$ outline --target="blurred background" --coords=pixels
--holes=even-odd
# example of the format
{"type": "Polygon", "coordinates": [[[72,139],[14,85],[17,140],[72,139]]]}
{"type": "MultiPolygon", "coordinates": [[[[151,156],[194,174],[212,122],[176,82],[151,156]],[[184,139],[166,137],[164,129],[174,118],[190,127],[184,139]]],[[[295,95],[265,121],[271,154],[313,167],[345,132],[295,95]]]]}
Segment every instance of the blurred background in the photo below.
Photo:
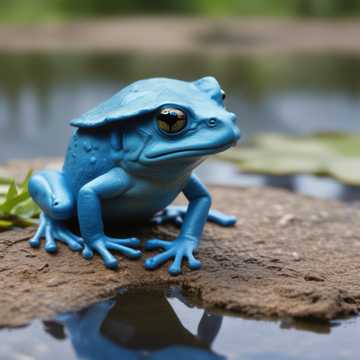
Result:
{"type": "Polygon", "coordinates": [[[3,11],[2,16],[5,21],[35,21],[44,20],[77,18],[112,15],[145,14],[167,14],[171,13],[175,14],[198,15],[232,16],[237,15],[244,16],[304,16],[329,17],[354,16],[360,12],[360,5],[358,0],[245,0],[226,0],[222,1],[210,0],[185,0],[181,1],[165,0],[148,1],[144,0],[108,0],[104,1],[98,0],[80,0],[76,1],[68,0],[2,0],[3,11]]]}
{"type": "Polygon", "coordinates": [[[248,186],[277,186],[316,196],[354,201],[360,199],[360,147],[355,136],[344,152],[344,144],[349,144],[347,135],[360,132],[360,28],[359,24],[360,0],[192,0],[176,1],[116,0],[0,0],[0,164],[16,159],[63,156],[72,130],[68,124],[70,120],[106,99],[125,85],[141,78],[162,76],[193,80],[210,74],[218,78],[227,94],[226,106],[238,114],[239,125],[242,130],[244,151],[207,162],[198,170],[206,182],[248,186]],[[283,134],[284,138],[264,138],[254,142],[258,135],[263,134],[283,134]],[[315,137],[319,133],[327,133],[330,137],[315,137]],[[272,153],[263,144],[269,140],[272,153]]]}

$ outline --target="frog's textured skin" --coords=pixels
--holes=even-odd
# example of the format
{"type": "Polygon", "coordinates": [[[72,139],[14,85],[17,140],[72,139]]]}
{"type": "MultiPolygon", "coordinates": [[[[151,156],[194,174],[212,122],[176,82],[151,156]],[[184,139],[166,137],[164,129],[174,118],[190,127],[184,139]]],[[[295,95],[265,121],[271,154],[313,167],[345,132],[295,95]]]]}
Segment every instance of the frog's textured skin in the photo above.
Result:
{"type": "MultiPolygon", "coordinates": [[[[71,122],[76,129],[70,142],[62,171],[42,171],[34,174],[29,183],[29,192],[42,211],[39,228],[30,242],[33,247],[40,247],[40,238],[45,237],[45,249],[49,252],[56,252],[58,241],[62,241],[75,251],[81,251],[86,260],[92,258],[94,251],[101,255],[107,268],[117,268],[119,262],[110,251],[115,250],[131,258],[140,257],[141,252],[132,248],[140,243],[136,238],[115,239],[104,235],[103,221],[129,225],[146,221],[158,223],[172,221],[181,225],[180,235],[172,242],[157,239],[147,240],[145,249],[163,248],[163,252],[146,260],[145,269],[154,269],[169,259],[175,258],[168,271],[173,275],[180,274],[182,260],[186,258],[191,269],[198,269],[202,265],[192,254],[197,250],[206,219],[224,226],[230,226],[237,222],[235,218],[210,210],[211,198],[206,188],[192,172],[208,155],[223,151],[236,143],[240,136],[240,132],[236,125],[236,116],[224,108],[223,92],[215,78],[205,77],[193,82],[162,78],[155,78],[138,81],[128,86],[104,103],[71,122]],[[186,122],[181,121],[175,124],[187,124],[182,130],[174,133],[167,133],[159,129],[160,112],[170,108],[173,121],[176,109],[186,116],[186,122]],[[166,208],[181,191],[189,201],[188,208],[166,208]],[[74,234],[67,228],[67,221],[77,217],[80,227],[80,237],[74,234]]],[[[173,125],[166,118],[166,125],[171,129],[173,125]]]]}

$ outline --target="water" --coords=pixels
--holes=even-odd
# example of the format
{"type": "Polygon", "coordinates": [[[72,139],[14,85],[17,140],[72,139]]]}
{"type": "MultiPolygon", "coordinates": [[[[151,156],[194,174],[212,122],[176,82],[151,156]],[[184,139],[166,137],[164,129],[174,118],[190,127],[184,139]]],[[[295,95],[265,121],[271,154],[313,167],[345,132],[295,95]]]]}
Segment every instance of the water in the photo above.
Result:
{"type": "Polygon", "coordinates": [[[289,319],[280,321],[250,320],[204,310],[193,305],[191,301],[182,295],[178,288],[166,290],[159,289],[122,292],[114,298],[94,305],[78,312],[63,314],[56,319],[48,321],[34,321],[28,326],[20,329],[0,331],[0,349],[1,359],[7,360],[34,359],[72,360],[77,359],[100,360],[105,359],[157,359],[161,360],[176,359],[197,359],[201,360],[220,359],[279,360],[283,359],[302,360],[347,360],[358,359],[359,349],[360,321],[356,319],[328,322],[297,321],[289,319]]]}
{"type": "Polygon", "coordinates": [[[238,114],[240,126],[244,135],[244,141],[258,131],[274,131],[293,134],[309,133],[319,131],[360,131],[360,58],[330,55],[303,56],[219,57],[208,58],[204,56],[188,55],[161,56],[151,55],[144,56],[133,54],[52,54],[46,55],[4,54],[0,55],[0,162],[15,158],[25,158],[39,156],[60,156],[64,154],[70,133],[69,121],[109,97],[125,84],[141,78],[155,76],[166,76],[192,80],[211,73],[220,80],[227,94],[227,107],[238,114]]]}

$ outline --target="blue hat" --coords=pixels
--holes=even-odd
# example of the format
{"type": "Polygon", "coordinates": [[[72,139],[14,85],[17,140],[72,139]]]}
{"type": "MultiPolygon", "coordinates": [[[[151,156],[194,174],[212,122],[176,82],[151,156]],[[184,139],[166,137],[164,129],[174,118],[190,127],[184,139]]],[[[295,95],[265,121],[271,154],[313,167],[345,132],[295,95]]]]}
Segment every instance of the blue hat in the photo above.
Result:
{"type": "Polygon", "coordinates": [[[75,127],[86,128],[98,127],[135,117],[151,112],[159,108],[165,104],[174,104],[188,108],[195,108],[202,104],[209,102],[209,98],[217,102],[221,101],[221,89],[219,84],[215,78],[208,76],[193,82],[189,82],[166,78],[154,78],[137,81],[121,90],[108,100],[87,112],[78,118],[72,120],[70,124],[75,127]]]}

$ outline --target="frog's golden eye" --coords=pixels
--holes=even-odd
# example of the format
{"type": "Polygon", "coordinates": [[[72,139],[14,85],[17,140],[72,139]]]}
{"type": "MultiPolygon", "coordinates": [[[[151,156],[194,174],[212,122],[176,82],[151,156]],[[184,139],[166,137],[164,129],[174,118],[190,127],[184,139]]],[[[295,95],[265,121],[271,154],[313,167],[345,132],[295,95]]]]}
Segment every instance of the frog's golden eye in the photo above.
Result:
{"type": "Polygon", "coordinates": [[[179,109],[175,108],[162,108],[157,115],[157,124],[159,129],[164,132],[168,134],[172,134],[177,133],[184,129],[187,123],[187,117],[185,112],[179,109]]]}

